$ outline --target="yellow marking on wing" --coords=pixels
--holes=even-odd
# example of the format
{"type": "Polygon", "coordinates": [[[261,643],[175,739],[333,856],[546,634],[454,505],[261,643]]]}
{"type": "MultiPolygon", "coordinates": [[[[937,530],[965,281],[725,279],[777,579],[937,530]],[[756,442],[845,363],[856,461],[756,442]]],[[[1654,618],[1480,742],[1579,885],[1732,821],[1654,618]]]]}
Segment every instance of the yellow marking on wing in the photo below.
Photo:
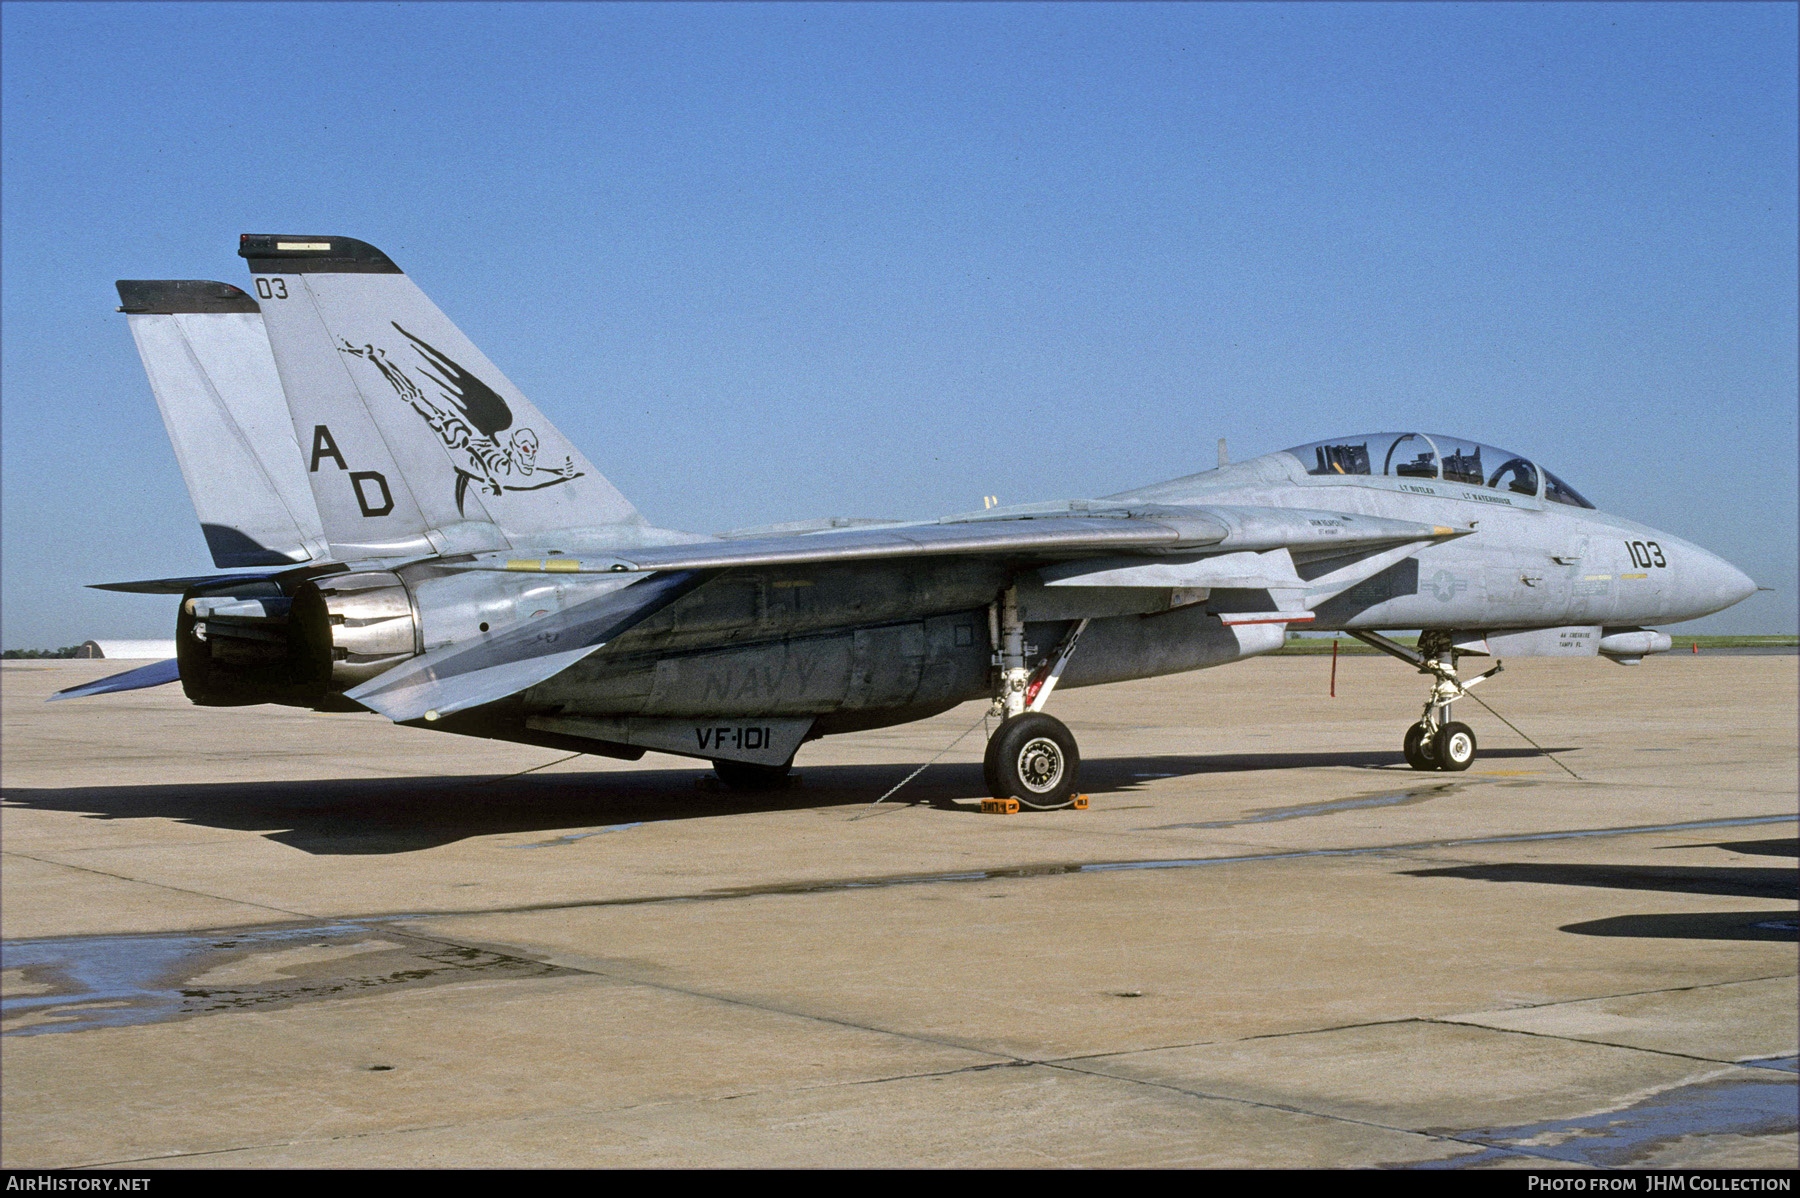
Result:
{"type": "Polygon", "coordinates": [[[1645,579],[1648,577],[1647,573],[1633,573],[1629,574],[1621,574],[1619,579],[1645,579]]]}
{"type": "Polygon", "coordinates": [[[560,572],[565,573],[580,571],[580,563],[578,559],[560,557],[545,560],[542,567],[547,572],[560,572]]]}
{"type": "Polygon", "coordinates": [[[542,572],[542,559],[511,559],[506,562],[505,569],[509,571],[526,572],[542,572]]]}

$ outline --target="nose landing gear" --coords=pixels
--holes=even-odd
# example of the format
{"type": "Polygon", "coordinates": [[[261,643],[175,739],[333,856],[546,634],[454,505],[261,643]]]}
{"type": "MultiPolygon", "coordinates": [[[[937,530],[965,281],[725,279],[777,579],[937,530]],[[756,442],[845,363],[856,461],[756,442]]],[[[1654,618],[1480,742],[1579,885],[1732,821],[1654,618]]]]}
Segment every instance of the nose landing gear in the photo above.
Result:
{"type": "Polygon", "coordinates": [[[1451,705],[1475,685],[1503,671],[1502,663],[1467,681],[1459,679],[1456,668],[1458,654],[1448,633],[1429,631],[1421,633],[1417,652],[1376,633],[1349,631],[1352,636],[1415,667],[1433,680],[1431,692],[1425,703],[1419,720],[1409,727],[1403,740],[1403,752],[1408,765],[1417,770],[1461,771],[1468,769],[1477,755],[1476,734],[1465,724],[1451,719],[1451,705]]]}

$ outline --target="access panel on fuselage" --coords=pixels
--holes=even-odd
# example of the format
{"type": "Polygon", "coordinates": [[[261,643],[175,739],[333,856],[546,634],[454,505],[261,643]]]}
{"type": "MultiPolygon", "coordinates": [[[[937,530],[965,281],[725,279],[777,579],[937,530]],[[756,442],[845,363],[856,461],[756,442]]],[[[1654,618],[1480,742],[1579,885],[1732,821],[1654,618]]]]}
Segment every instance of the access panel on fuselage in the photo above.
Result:
{"type": "Polygon", "coordinates": [[[985,608],[960,613],[717,648],[615,658],[596,656],[532,691],[529,700],[536,707],[576,712],[669,716],[706,715],[754,717],[953,704],[991,691],[985,608]]]}

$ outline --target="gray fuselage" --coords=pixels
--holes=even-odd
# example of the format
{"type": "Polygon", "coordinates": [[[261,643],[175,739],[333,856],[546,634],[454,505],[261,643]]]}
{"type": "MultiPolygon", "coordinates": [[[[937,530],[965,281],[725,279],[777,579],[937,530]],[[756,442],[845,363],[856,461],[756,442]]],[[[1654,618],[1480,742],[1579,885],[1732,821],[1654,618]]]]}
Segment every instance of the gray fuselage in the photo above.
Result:
{"type": "MultiPolygon", "coordinates": [[[[1041,659],[1080,617],[1092,621],[1059,684],[1074,687],[1174,673],[1238,661],[1281,645],[1287,622],[1227,625],[1219,614],[1269,604],[1218,588],[1197,601],[1170,588],[1045,588],[1038,573],[1045,559],[945,557],[902,562],[800,565],[720,571],[684,598],[564,673],[525,692],[523,712],[571,717],[817,718],[811,736],[902,722],[994,693],[988,607],[1008,585],[1017,585],[1034,658],[1041,659]]],[[[1280,453],[1095,501],[1109,506],[1223,504],[1347,513],[1472,529],[1472,534],[1424,546],[1316,605],[1310,629],[1441,629],[1461,632],[1571,625],[1634,625],[1694,618],[1738,601],[1753,585],[1732,566],[1683,540],[1598,511],[1434,479],[1309,476],[1294,456],[1280,453]]]]}

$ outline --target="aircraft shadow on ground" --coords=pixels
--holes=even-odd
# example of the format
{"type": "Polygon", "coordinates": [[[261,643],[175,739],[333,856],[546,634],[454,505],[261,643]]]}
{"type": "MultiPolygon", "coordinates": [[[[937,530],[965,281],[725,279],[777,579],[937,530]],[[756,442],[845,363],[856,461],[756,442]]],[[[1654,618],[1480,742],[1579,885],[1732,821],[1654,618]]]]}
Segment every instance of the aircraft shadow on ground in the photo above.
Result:
{"type": "MultiPolygon", "coordinates": [[[[1472,879],[1492,882],[1582,886],[1788,901],[1800,898],[1800,869],[1760,866],[1696,866],[1505,862],[1402,872],[1415,877],[1472,879]]],[[[1596,936],[1800,942],[1800,911],[1791,906],[1784,910],[1762,911],[1630,914],[1564,925],[1560,931],[1596,936]]],[[[1714,843],[1690,847],[1715,847],[1750,856],[1800,856],[1794,837],[1768,840],[1714,843]]]]}
{"type": "MultiPolygon", "coordinates": [[[[8,805],[80,814],[95,819],[163,818],[201,826],[256,833],[309,854],[374,855],[419,851],[469,838],[743,813],[869,805],[916,768],[915,764],[800,766],[798,785],[770,792],[725,792],[696,789],[704,765],[685,769],[554,773],[518,777],[450,776],[63,788],[8,788],[2,797],[8,805]]],[[[1094,758],[1083,762],[1083,789],[1094,795],[1131,794],[1151,779],[1243,771],[1345,766],[1413,773],[1391,752],[1272,753],[1094,758]]],[[[943,805],[979,799],[985,792],[979,764],[939,763],[924,771],[889,801],[897,805],[925,802],[943,805]]],[[[1536,756],[1535,750],[1496,750],[1489,757],[1536,756]]],[[[1428,781],[1458,775],[1419,774],[1428,781]]]]}

